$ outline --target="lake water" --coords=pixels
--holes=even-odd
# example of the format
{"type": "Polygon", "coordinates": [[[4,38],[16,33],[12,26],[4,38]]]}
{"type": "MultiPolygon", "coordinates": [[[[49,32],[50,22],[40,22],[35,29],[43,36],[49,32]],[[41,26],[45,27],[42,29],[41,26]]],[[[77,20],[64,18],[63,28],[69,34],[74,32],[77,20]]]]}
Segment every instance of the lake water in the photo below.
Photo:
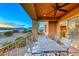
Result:
{"type": "Polygon", "coordinates": [[[24,30],[24,28],[0,28],[0,30],[24,30]]]}
{"type": "Polygon", "coordinates": [[[22,31],[26,28],[0,28],[0,33],[3,32],[15,30],[18,30],[22,31]]]}

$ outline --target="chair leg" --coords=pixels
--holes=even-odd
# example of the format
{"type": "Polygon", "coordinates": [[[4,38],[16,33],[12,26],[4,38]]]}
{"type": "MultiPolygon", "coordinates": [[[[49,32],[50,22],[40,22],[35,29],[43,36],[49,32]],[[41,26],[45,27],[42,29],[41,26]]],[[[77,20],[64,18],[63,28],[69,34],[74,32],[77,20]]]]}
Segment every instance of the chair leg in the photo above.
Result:
{"type": "Polygon", "coordinates": [[[55,52],[55,56],[57,56],[57,52],[55,52]]]}
{"type": "Polygon", "coordinates": [[[67,50],[67,52],[67,57],[69,54],[67,50]]]}
{"type": "Polygon", "coordinates": [[[44,56],[44,54],[45,53],[41,52],[41,56],[44,56]]]}
{"type": "Polygon", "coordinates": [[[68,53],[69,47],[67,50],[67,55],[69,55],[69,51],[68,53]]]}
{"type": "Polygon", "coordinates": [[[61,52],[59,52],[59,56],[61,56],[61,52]]]}
{"type": "Polygon", "coordinates": [[[47,53],[44,55],[47,56],[47,53]]]}

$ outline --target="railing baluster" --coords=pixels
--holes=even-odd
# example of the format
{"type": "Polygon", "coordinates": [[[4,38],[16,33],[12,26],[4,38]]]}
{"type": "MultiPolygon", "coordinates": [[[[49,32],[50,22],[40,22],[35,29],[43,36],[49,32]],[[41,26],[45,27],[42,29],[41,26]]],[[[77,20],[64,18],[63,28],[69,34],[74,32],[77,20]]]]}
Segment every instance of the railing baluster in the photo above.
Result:
{"type": "Polygon", "coordinates": [[[15,42],[16,50],[16,56],[18,56],[18,51],[17,42],[15,42]]]}
{"type": "Polygon", "coordinates": [[[16,44],[15,42],[13,45],[13,55],[16,56],[17,55],[16,44]]]}
{"type": "Polygon", "coordinates": [[[26,46],[26,38],[25,40],[25,44],[24,51],[24,55],[26,52],[26,48],[25,50],[26,46]]]}
{"type": "Polygon", "coordinates": [[[15,56],[15,54],[16,50],[15,52],[16,48],[15,43],[13,43],[12,46],[13,50],[12,51],[13,56],[15,56]]]}
{"type": "Polygon", "coordinates": [[[16,49],[16,56],[18,56],[18,51],[17,42],[15,43],[16,49]]]}
{"type": "Polygon", "coordinates": [[[2,56],[4,56],[4,48],[2,48],[2,56]]]}
{"type": "MultiPolygon", "coordinates": [[[[23,56],[23,48],[25,47],[21,47],[21,53],[23,56]]],[[[24,42],[23,44],[23,39],[21,42],[21,46],[23,46],[24,42]]]]}
{"type": "Polygon", "coordinates": [[[8,47],[8,57],[9,55],[9,45],[8,47]]]}
{"type": "Polygon", "coordinates": [[[19,46],[18,46],[20,53],[19,51],[19,55],[21,55],[21,51],[20,46],[21,46],[21,42],[19,40],[19,46]]]}
{"type": "Polygon", "coordinates": [[[19,51],[20,53],[19,48],[19,42],[17,42],[18,54],[19,57],[19,51]]]}
{"type": "Polygon", "coordinates": [[[20,46],[21,52],[21,57],[22,55],[22,40],[20,43],[21,48],[20,46]]]}
{"type": "Polygon", "coordinates": [[[25,48],[26,44],[25,39],[23,40],[25,47],[24,45],[22,52],[23,50],[23,56],[25,53],[25,48]]]}
{"type": "Polygon", "coordinates": [[[13,56],[13,52],[14,48],[13,49],[14,45],[15,44],[11,44],[11,56],[13,56]]]}
{"type": "Polygon", "coordinates": [[[19,47],[20,45],[20,41],[18,41],[17,44],[18,52],[18,56],[20,56],[20,51],[19,47]]]}
{"type": "Polygon", "coordinates": [[[11,44],[11,56],[13,56],[13,44],[11,44]]]}
{"type": "Polygon", "coordinates": [[[0,51],[0,56],[2,56],[2,48],[0,51]]]}
{"type": "Polygon", "coordinates": [[[1,48],[0,50],[0,57],[1,55],[1,48]]]}
{"type": "Polygon", "coordinates": [[[6,57],[7,55],[8,57],[8,48],[6,47],[4,47],[6,57]]]}

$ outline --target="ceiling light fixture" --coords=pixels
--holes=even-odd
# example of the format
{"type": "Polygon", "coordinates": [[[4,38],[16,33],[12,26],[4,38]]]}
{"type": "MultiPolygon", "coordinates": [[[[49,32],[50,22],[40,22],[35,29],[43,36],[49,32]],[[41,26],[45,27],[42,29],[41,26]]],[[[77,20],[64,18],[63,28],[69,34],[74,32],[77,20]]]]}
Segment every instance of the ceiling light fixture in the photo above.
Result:
{"type": "Polygon", "coordinates": [[[42,16],[47,16],[45,14],[42,16]]]}

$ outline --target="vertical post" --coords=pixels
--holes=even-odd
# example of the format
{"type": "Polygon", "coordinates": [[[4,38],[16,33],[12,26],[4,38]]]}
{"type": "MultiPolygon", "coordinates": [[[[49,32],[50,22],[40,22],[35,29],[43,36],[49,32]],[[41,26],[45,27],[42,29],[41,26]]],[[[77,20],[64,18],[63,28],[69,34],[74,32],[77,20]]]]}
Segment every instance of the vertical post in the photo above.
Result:
{"type": "Polygon", "coordinates": [[[32,28],[33,26],[32,31],[32,32],[37,39],[38,35],[38,21],[37,20],[33,20],[32,23],[32,28]]]}
{"type": "Polygon", "coordinates": [[[50,38],[54,39],[54,38],[57,33],[57,22],[55,21],[49,21],[48,24],[48,34],[50,38]]]}

